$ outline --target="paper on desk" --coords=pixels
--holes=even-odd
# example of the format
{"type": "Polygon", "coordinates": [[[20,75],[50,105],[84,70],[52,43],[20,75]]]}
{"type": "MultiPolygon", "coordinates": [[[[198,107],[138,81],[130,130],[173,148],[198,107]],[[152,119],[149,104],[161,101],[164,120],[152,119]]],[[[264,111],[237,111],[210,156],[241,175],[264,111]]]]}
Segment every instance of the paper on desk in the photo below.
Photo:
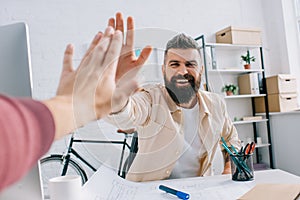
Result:
{"type": "Polygon", "coordinates": [[[248,192],[238,199],[239,200],[264,200],[268,199],[277,200],[294,200],[300,193],[300,184],[258,184],[248,192]]]}
{"type": "Polygon", "coordinates": [[[83,187],[83,192],[86,200],[100,200],[113,199],[111,200],[122,199],[126,200],[129,199],[134,199],[134,195],[136,194],[138,187],[139,183],[131,182],[126,180],[119,177],[115,171],[107,167],[103,166],[101,166],[96,172],[88,181],[83,187]]]}
{"type": "Polygon", "coordinates": [[[162,184],[185,192],[190,194],[190,200],[207,200],[216,199],[229,200],[236,199],[249,190],[254,186],[254,182],[236,182],[231,180],[230,176],[212,177],[208,179],[201,177],[181,179],[166,180],[143,182],[133,182],[120,178],[117,174],[117,172],[102,165],[93,176],[88,181],[83,188],[85,200],[139,200],[143,199],[160,200],[166,199],[167,200],[178,200],[176,196],[168,194],[158,189],[159,185],[162,184]]]}

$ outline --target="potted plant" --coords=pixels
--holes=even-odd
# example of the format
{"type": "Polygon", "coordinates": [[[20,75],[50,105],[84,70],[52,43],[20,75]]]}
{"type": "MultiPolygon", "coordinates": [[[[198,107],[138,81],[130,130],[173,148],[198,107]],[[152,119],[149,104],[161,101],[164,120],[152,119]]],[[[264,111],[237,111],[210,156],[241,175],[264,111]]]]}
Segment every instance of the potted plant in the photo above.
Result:
{"type": "Polygon", "coordinates": [[[250,69],[251,67],[251,62],[255,62],[255,58],[254,56],[250,56],[250,52],[248,50],[246,55],[242,55],[241,58],[245,63],[244,66],[245,69],[250,69]]]}
{"type": "Polygon", "coordinates": [[[222,92],[226,92],[227,97],[228,96],[233,95],[237,95],[238,93],[238,86],[237,86],[233,84],[227,84],[222,88],[222,92]]]}

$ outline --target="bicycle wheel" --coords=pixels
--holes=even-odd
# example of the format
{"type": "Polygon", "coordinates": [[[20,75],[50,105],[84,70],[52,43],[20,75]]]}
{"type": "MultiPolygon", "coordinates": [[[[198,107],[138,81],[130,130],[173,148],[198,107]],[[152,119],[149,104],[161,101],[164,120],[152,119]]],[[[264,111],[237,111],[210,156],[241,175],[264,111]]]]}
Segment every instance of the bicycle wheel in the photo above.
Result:
{"type": "MultiPolygon", "coordinates": [[[[41,166],[41,173],[43,186],[44,196],[45,200],[50,198],[48,190],[48,185],[49,179],[56,177],[61,176],[61,175],[63,168],[63,155],[59,155],[55,154],[56,155],[51,155],[40,160],[41,166]]],[[[75,161],[71,158],[70,157],[67,173],[66,175],[80,175],[82,180],[82,185],[88,180],[87,176],[83,168],[75,161]]]]}

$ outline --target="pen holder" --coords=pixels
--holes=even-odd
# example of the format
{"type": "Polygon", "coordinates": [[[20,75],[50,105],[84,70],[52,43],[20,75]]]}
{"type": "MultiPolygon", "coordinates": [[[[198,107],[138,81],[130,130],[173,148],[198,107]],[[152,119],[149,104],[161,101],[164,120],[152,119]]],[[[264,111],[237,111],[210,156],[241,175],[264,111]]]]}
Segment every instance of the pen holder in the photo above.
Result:
{"type": "Polygon", "coordinates": [[[230,155],[231,161],[231,166],[232,180],[237,181],[248,181],[253,180],[254,176],[253,170],[254,172],[253,165],[253,154],[249,154],[247,155],[230,155]]]}

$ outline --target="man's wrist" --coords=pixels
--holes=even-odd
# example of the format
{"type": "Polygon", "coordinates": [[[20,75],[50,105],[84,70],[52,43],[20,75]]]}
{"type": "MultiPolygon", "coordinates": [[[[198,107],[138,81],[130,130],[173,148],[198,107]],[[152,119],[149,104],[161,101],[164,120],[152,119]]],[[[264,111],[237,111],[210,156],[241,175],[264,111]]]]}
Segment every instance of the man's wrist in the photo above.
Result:
{"type": "Polygon", "coordinates": [[[128,98],[124,106],[120,109],[116,111],[113,111],[109,114],[112,115],[113,115],[123,112],[127,106],[129,101],[129,100],[128,98]]]}

